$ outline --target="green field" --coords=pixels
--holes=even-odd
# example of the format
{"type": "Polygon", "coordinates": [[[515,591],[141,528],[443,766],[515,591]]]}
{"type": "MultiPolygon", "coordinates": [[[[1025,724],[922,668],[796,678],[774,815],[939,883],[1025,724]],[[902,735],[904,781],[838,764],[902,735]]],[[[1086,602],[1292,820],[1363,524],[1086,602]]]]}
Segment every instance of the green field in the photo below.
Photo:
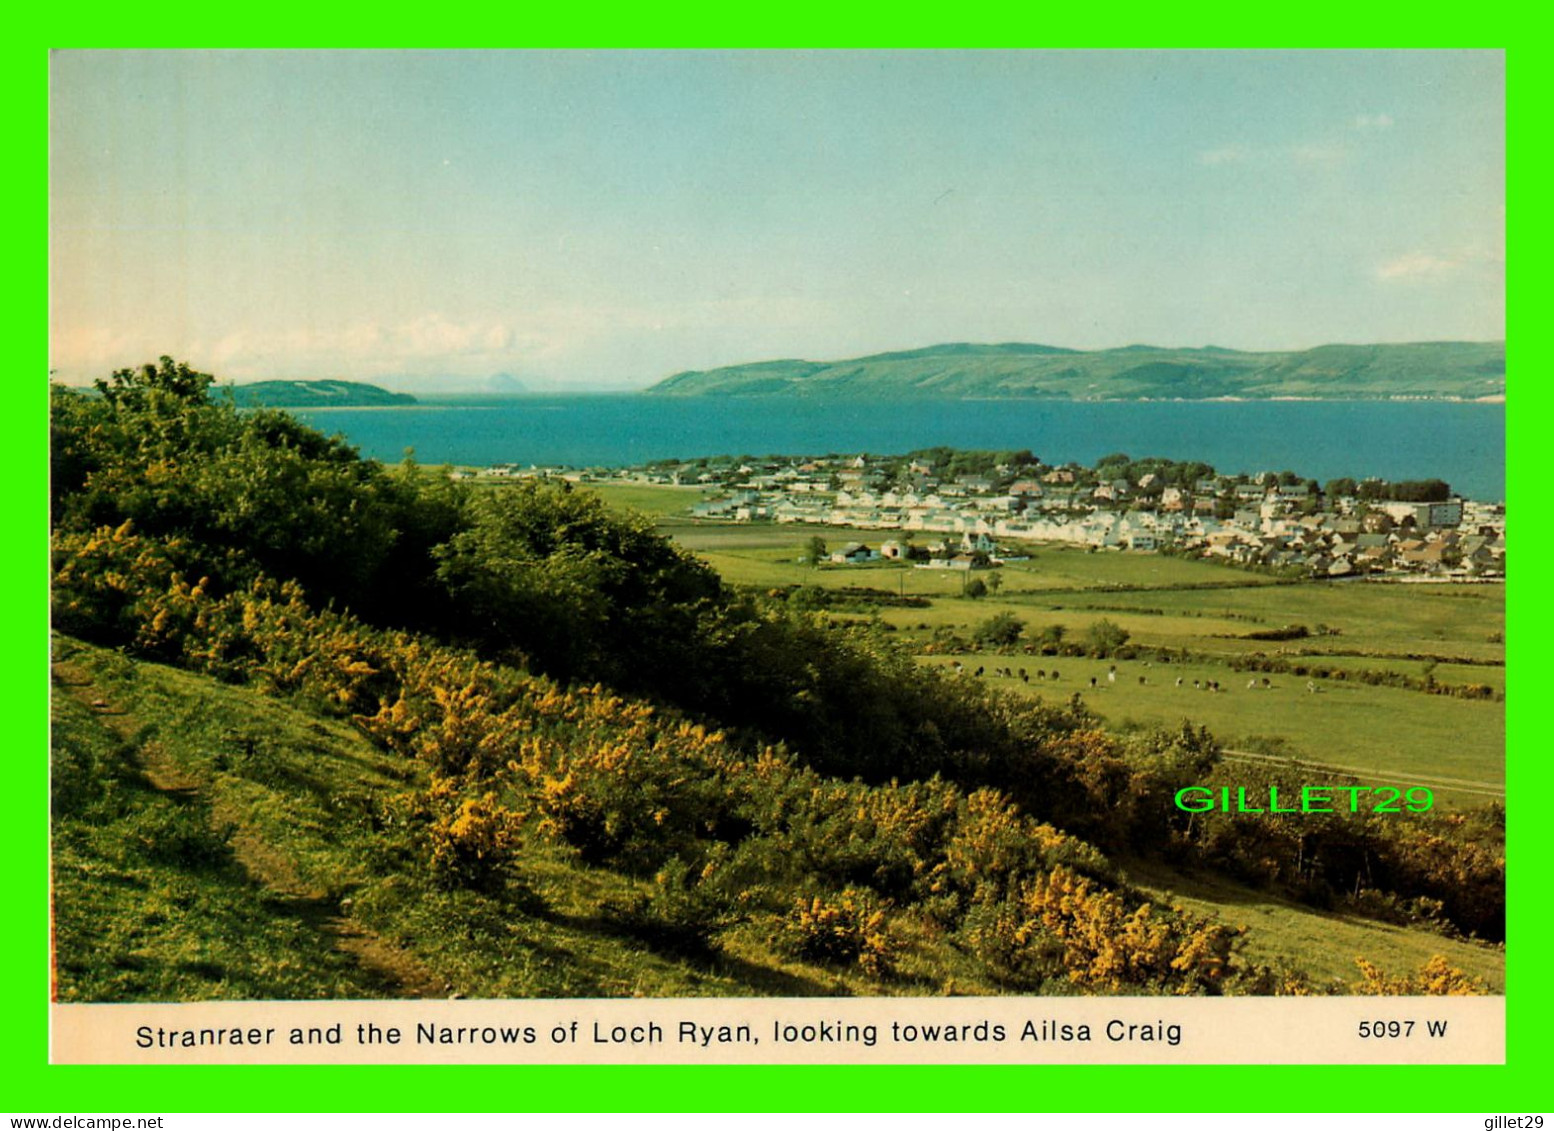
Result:
{"type": "Polygon", "coordinates": [[[619,509],[632,509],[651,516],[685,515],[690,507],[701,499],[704,493],[700,488],[665,485],[618,483],[590,483],[586,488],[602,496],[610,505],[619,509]]]}
{"type": "MultiPolygon", "coordinates": [[[[1491,701],[1467,701],[1399,689],[1316,679],[1316,692],[1306,690],[1307,679],[1278,674],[1268,675],[1271,686],[1263,689],[1260,675],[1234,672],[1219,664],[1116,662],[1116,682],[1108,680],[1113,661],[1071,657],[1002,656],[991,653],[958,657],[959,661],[987,669],[983,677],[1016,693],[1066,699],[1077,692],[1086,706],[1119,730],[1140,726],[1175,726],[1186,720],[1208,727],[1228,748],[1277,751],[1288,756],[1371,770],[1389,785],[1435,784],[1435,779],[1452,779],[1464,789],[1437,791],[1467,802],[1481,795],[1504,795],[1504,704],[1491,701]],[[994,668],[1014,666],[1017,678],[994,676],[994,668]],[[1192,686],[1212,680],[1221,683],[1218,693],[1192,686]],[[1028,684],[1017,677],[1022,666],[1032,678],[1028,684]],[[1035,672],[1045,669],[1050,678],[1038,680],[1035,672]],[[1254,690],[1246,684],[1255,677],[1259,685],[1254,690]]],[[[957,658],[934,656],[924,662],[945,665],[957,658]]]]}

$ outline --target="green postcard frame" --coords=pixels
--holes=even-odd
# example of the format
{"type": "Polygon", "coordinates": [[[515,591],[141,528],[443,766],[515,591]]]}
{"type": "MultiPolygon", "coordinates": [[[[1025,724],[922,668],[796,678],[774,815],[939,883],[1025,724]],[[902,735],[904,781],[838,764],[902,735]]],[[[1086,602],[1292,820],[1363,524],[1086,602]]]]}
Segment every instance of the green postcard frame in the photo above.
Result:
{"type": "MultiPolygon", "coordinates": [[[[175,3],[148,9],[86,5],[32,15],[33,25],[12,26],[3,74],[9,145],[21,168],[4,184],[12,225],[7,322],[22,353],[1,395],[14,479],[5,503],[15,541],[1,558],[9,639],[0,654],[10,720],[10,818],[3,825],[7,903],[0,1044],[7,1083],[0,1104],[14,1114],[220,1112],[273,1103],[294,1111],[848,1111],[1422,1111],[1535,1112],[1546,1106],[1550,976],[1542,945],[1551,842],[1532,804],[1549,790],[1549,767],[1539,740],[1544,719],[1532,697],[1549,666],[1538,643],[1554,617],[1544,603],[1536,562],[1552,540],[1536,523],[1545,423],[1554,400],[1536,381],[1541,348],[1534,333],[1515,337],[1516,404],[1508,419],[1508,496],[1516,509],[1519,573],[1510,590],[1514,690],[1508,703],[1508,776],[1512,789],[1507,1065],[1483,1067],[857,1067],[158,1067],[61,1067],[48,1064],[47,577],[45,566],[47,472],[46,391],[40,378],[47,369],[47,81],[51,49],[129,47],[1106,47],[1503,48],[1507,53],[1510,194],[1533,208],[1547,155],[1538,137],[1545,94],[1537,76],[1546,35],[1531,15],[1415,4],[1360,8],[1328,2],[1299,10],[1128,5],[1105,13],[1013,4],[954,11],[878,4],[839,10],[808,1],[740,11],[705,3],[665,9],[611,4],[564,10],[468,9],[430,23],[423,9],[379,5],[357,12],[285,3],[262,12],[175,3]]],[[[1511,262],[1513,323],[1534,325],[1543,290],[1541,224],[1523,218],[1511,262]]]]}

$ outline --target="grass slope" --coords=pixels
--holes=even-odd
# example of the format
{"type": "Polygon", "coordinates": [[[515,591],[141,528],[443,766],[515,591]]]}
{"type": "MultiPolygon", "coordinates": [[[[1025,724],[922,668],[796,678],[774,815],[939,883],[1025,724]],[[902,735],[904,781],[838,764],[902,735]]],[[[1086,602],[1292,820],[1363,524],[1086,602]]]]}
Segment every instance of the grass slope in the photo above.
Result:
{"type": "Polygon", "coordinates": [[[813,966],[774,955],[764,934],[748,925],[732,927],[713,956],[682,955],[624,929],[608,912],[648,887],[645,881],[579,863],[574,854],[537,837],[524,844],[518,877],[503,892],[444,891],[390,850],[379,823],[383,802],[410,787],[419,769],[377,750],[345,722],[195,675],[59,637],[54,668],[53,735],[56,996],[63,1001],[364,998],[371,997],[819,996],[862,993],[998,992],[943,940],[910,938],[896,978],[883,988],[847,969],[813,966]]]}
{"type": "MultiPolygon", "coordinates": [[[[519,873],[503,892],[443,891],[392,851],[379,823],[384,801],[413,784],[417,769],[377,750],[343,721],[253,692],[60,637],[54,672],[54,900],[58,999],[68,1001],[346,998],[444,996],[491,997],[912,994],[1001,992],[946,939],[923,930],[906,939],[898,973],[883,986],[846,970],[779,957],[754,923],[728,929],[714,955],[683,955],[623,928],[608,912],[643,888],[644,881],[581,864],[573,854],[537,838],[524,845],[519,873]]],[[[1437,952],[1497,988],[1503,984],[1503,952],[1418,931],[1322,913],[1217,878],[1183,875],[1155,865],[1129,864],[1138,884],[1248,929],[1248,953],[1261,960],[1288,957],[1327,980],[1352,978],[1356,955],[1401,973],[1437,952]]]]}
{"type": "Polygon", "coordinates": [[[1344,914],[1320,912],[1264,891],[1253,891],[1221,877],[1185,873],[1156,862],[1127,861],[1125,869],[1132,884],[1199,914],[1214,914],[1227,924],[1247,929],[1246,956],[1261,963],[1282,960],[1311,974],[1316,983],[1349,983],[1354,977],[1356,958],[1363,957],[1391,971],[1414,970],[1435,955],[1443,955],[1450,964],[1484,981],[1496,993],[1505,992],[1505,954],[1502,948],[1443,938],[1434,934],[1344,914]]]}

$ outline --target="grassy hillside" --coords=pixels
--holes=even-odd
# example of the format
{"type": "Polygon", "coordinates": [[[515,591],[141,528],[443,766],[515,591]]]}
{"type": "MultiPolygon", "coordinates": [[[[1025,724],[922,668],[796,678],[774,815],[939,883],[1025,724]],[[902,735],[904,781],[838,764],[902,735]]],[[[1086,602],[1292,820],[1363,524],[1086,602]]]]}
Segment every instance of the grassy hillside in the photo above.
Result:
{"type": "MultiPolygon", "coordinates": [[[[378,997],[514,997],[739,995],[820,995],[863,991],[868,982],[850,972],[782,958],[763,943],[763,932],[731,930],[726,954],[686,957],[622,924],[611,912],[654,888],[649,879],[587,865],[530,829],[511,880],[498,892],[445,889],[423,869],[405,869],[381,821],[398,797],[425,783],[425,770],[378,749],[345,721],[245,689],[58,637],[54,670],[55,907],[58,999],[91,1001],[378,997]]],[[[941,944],[918,965],[961,979],[968,991],[990,991],[969,963],[941,944]]],[[[867,992],[933,992],[940,987],[913,978],[909,962],[905,979],[867,992]]]]}
{"type": "MultiPolygon", "coordinates": [[[[653,879],[587,863],[532,829],[525,833],[515,870],[499,891],[448,890],[401,861],[380,817],[422,782],[423,768],[385,753],[344,720],[257,692],[58,637],[54,670],[54,889],[58,998],[67,1001],[441,997],[663,996],[996,993],[1005,990],[946,933],[902,922],[897,968],[888,979],[870,978],[855,966],[800,960],[774,949],[771,925],[754,920],[723,927],[716,948],[693,953],[622,918],[620,909],[654,890],[653,879]]],[[[1504,985],[1503,950],[1350,916],[1320,912],[1227,880],[1183,873],[1141,860],[1126,864],[1131,879],[1159,899],[1244,928],[1247,958],[1308,968],[1320,984],[1354,982],[1358,955],[1392,971],[1412,970],[1437,953],[1498,992],[1504,985]]]]}
{"type": "Polygon", "coordinates": [[[1247,352],[1217,348],[1167,349],[1142,345],[1088,352],[1017,343],[986,345],[959,343],[830,362],[777,361],[677,373],[648,390],[658,395],[795,395],[869,398],[895,396],[974,398],[1035,397],[1083,400],[1185,399],[1294,397],[1326,399],[1449,398],[1473,399],[1505,394],[1504,343],[1427,342],[1367,345],[1330,345],[1302,351],[1247,352]]]}

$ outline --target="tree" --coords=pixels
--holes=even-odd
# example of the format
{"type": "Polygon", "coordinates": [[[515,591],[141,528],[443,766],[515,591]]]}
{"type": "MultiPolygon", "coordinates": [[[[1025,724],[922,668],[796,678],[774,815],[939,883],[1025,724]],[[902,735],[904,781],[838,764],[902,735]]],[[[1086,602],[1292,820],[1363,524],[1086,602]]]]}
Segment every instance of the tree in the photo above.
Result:
{"type": "Polygon", "coordinates": [[[93,384],[110,404],[143,407],[158,395],[183,403],[204,403],[214,379],[211,375],[193,370],[185,362],[175,362],[170,356],[162,355],[157,366],[147,363],[136,369],[126,368],[115,371],[109,380],[97,379],[93,384]]]}
{"type": "Polygon", "coordinates": [[[1209,464],[1199,461],[1187,461],[1172,466],[1167,475],[1168,481],[1180,487],[1193,488],[1202,480],[1212,479],[1216,470],[1209,464]]]}
{"type": "Polygon", "coordinates": [[[1049,646],[1055,649],[1061,645],[1066,635],[1066,629],[1064,625],[1055,623],[1044,626],[1041,630],[1037,639],[1045,647],[1049,646]]]}
{"type": "Polygon", "coordinates": [[[1001,574],[995,571],[990,573],[985,580],[986,587],[989,592],[996,595],[1001,588],[1002,584],[1002,578],[1001,574]]]}
{"type": "Polygon", "coordinates": [[[464,528],[437,549],[437,576],[446,588],[459,633],[479,641],[494,653],[520,652],[539,669],[560,678],[602,679],[627,688],[657,688],[686,669],[702,611],[727,600],[716,572],[658,535],[646,517],[612,513],[597,495],[534,479],[473,498],[464,528]]]}
{"type": "Polygon", "coordinates": [[[1391,484],[1387,495],[1392,499],[1413,502],[1438,502],[1447,500],[1450,496],[1450,487],[1446,482],[1439,479],[1429,479],[1417,481],[1404,481],[1391,484]]]}
{"type": "Polygon", "coordinates": [[[824,538],[814,535],[809,538],[805,544],[800,560],[805,564],[816,567],[827,558],[827,544],[824,538]]]}
{"type": "Polygon", "coordinates": [[[276,410],[238,411],[230,401],[207,396],[214,378],[164,356],[159,364],[123,369],[96,383],[98,397],[56,387],[51,404],[53,515],[56,529],[84,531],[131,522],[141,535],[164,541],[186,578],[208,577],[217,590],[247,586],[259,574],[299,582],[318,606],[331,601],[364,615],[382,612],[403,626],[427,609],[420,586],[431,579],[430,545],[447,537],[456,523],[459,501],[437,505],[444,517],[421,513],[422,484],[418,477],[393,477],[340,440],[327,437],[276,410]],[[406,537],[410,524],[425,530],[425,538],[406,537]]]}
{"type": "Polygon", "coordinates": [[[1008,611],[996,614],[978,626],[973,633],[973,638],[979,643],[995,646],[1010,646],[1016,644],[1023,632],[1026,624],[1008,611]]]}
{"type": "Polygon", "coordinates": [[[1087,640],[1091,653],[1095,656],[1105,658],[1113,655],[1126,644],[1130,637],[1130,632],[1105,617],[1091,625],[1087,633],[1087,640]]]}
{"type": "Polygon", "coordinates": [[[965,590],[965,595],[973,599],[979,599],[983,597],[987,594],[987,586],[983,580],[979,578],[973,578],[967,584],[965,590]]]}

